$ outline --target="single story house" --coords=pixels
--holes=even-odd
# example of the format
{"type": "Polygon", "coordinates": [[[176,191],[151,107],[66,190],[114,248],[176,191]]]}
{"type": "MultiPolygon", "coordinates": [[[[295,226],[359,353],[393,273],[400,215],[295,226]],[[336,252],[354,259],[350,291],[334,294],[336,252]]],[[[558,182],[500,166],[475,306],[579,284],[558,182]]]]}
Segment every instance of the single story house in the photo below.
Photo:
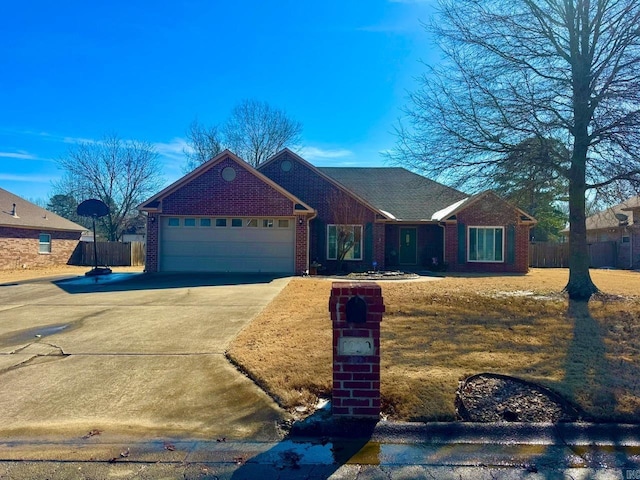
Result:
{"type": "Polygon", "coordinates": [[[227,150],[194,170],[137,207],[147,213],[147,271],[264,272],[298,274],[308,270],[311,264],[319,264],[328,271],[346,270],[391,269],[419,270],[427,268],[466,272],[508,272],[523,273],[528,270],[529,228],[537,222],[533,218],[489,191],[470,196],[402,168],[317,168],[287,148],[255,169],[227,150]]]}
{"type": "MultiPolygon", "coordinates": [[[[602,260],[593,266],[609,266],[619,268],[635,269],[640,267],[640,196],[635,196],[586,218],[587,240],[592,250],[592,263],[594,262],[595,250],[599,251],[602,260]]],[[[568,230],[563,233],[568,236],[568,230]]]]}
{"type": "Polygon", "coordinates": [[[49,211],[0,188],[0,269],[12,269],[67,264],[79,241],[82,233],[86,228],[49,211]]]}

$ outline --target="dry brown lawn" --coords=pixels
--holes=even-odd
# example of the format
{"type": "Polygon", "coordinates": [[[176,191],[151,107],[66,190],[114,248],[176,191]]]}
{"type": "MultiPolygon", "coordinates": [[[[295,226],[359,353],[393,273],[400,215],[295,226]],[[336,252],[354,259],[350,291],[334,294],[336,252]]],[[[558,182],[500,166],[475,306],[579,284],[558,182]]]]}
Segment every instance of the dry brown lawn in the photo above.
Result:
{"type": "MultiPolygon", "coordinates": [[[[475,373],[492,372],[513,375],[538,382],[560,393],[583,409],[588,420],[637,422],[640,417],[640,272],[592,270],[593,281],[605,293],[584,304],[572,304],[560,293],[568,278],[568,271],[563,269],[535,269],[523,276],[450,276],[442,280],[425,282],[381,282],[386,309],[382,325],[382,383],[383,410],[391,419],[420,421],[451,420],[455,419],[454,398],[459,379],[475,373]]],[[[313,404],[318,396],[329,397],[331,390],[331,322],[327,311],[331,281],[319,278],[295,278],[230,345],[228,356],[287,409],[313,404]]]]}

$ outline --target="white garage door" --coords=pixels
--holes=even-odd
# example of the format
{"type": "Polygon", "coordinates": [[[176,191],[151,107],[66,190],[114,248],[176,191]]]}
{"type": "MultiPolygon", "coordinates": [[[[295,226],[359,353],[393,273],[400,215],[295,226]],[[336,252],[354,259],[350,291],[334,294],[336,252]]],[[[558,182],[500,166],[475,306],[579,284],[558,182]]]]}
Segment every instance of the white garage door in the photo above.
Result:
{"type": "Polygon", "coordinates": [[[294,273],[294,218],[248,218],[200,217],[161,217],[160,248],[160,259],[159,266],[161,271],[253,272],[284,273],[294,273]]]}

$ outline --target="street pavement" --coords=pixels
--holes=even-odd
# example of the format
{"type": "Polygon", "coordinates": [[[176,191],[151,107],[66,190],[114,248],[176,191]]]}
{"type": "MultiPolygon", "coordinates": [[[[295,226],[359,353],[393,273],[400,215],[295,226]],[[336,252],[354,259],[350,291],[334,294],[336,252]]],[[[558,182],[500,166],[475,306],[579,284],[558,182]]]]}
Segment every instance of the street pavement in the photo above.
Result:
{"type": "Polygon", "coordinates": [[[139,441],[123,438],[106,442],[99,436],[67,442],[41,442],[25,439],[0,444],[0,479],[110,479],[324,479],[345,480],[392,479],[640,479],[640,429],[639,425],[549,424],[484,424],[442,423],[422,424],[379,422],[367,437],[359,439],[357,435],[337,436],[299,437],[292,435],[279,441],[229,440],[221,438],[208,440],[162,439],[139,441]]]}

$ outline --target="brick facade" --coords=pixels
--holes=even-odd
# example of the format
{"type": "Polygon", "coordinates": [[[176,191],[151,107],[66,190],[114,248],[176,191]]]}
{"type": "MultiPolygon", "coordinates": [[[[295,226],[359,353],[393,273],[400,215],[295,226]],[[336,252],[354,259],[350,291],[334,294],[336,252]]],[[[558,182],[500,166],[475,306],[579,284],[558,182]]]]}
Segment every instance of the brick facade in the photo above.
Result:
{"type": "Polygon", "coordinates": [[[380,324],[385,310],[380,286],[372,282],[333,282],[329,304],[329,308],[333,330],[333,373],[332,412],[333,416],[368,417],[379,418],[380,409],[380,324]],[[356,338],[371,339],[373,343],[371,355],[347,355],[340,351],[340,340],[345,339],[356,338]],[[366,323],[350,323],[346,313],[347,302],[356,295],[366,303],[366,323]]]}
{"type": "Polygon", "coordinates": [[[384,248],[385,242],[385,226],[376,223],[376,213],[365,207],[353,197],[344,192],[320,174],[315,169],[288,152],[284,151],[271,161],[259,168],[260,172],[309,205],[317,211],[317,217],[310,222],[309,254],[311,261],[318,261],[330,271],[334,271],[339,268],[336,261],[327,259],[327,225],[345,223],[363,225],[363,257],[361,261],[349,260],[344,261],[344,267],[353,271],[371,269],[374,261],[379,268],[384,268],[385,262],[384,248]],[[338,217],[342,216],[336,213],[336,206],[331,203],[345,205],[341,209],[356,212],[354,218],[349,221],[338,217]],[[291,168],[287,170],[282,168],[282,162],[290,162],[291,168]]]}
{"type": "MultiPolygon", "coordinates": [[[[170,215],[258,217],[293,217],[295,204],[293,200],[271,185],[263,181],[245,167],[240,165],[230,157],[226,156],[201,173],[169,193],[161,199],[161,214],[151,212],[147,220],[147,249],[146,272],[157,272],[159,268],[158,264],[160,243],[159,232],[161,217],[170,215]],[[222,176],[222,171],[229,167],[235,171],[235,178],[231,181],[226,181],[222,176]]],[[[296,239],[295,243],[294,264],[295,272],[300,273],[308,268],[306,237],[307,221],[305,215],[297,215],[295,219],[296,239]]]]}
{"type": "Polygon", "coordinates": [[[521,221],[521,212],[495,195],[486,195],[480,200],[473,203],[457,213],[455,222],[448,222],[445,227],[445,259],[448,264],[448,270],[456,272],[522,273],[528,272],[529,256],[529,235],[530,225],[521,221]],[[505,227],[504,252],[504,262],[469,262],[467,249],[468,227],[505,227]],[[513,234],[513,245],[509,245],[513,234]],[[465,242],[461,250],[460,241],[465,242]],[[509,249],[513,249],[513,254],[509,255],[509,249]],[[509,229],[513,233],[508,233],[509,229]]]}
{"type": "Polygon", "coordinates": [[[67,265],[79,241],[81,232],[57,231],[11,227],[0,227],[0,269],[30,268],[57,265],[67,265]],[[51,253],[39,253],[39,234],[49,234],[51,238],[51,253]]]}
{"type": "MultiPolygon", "coordinates": [[[[364,271],[374,268],[441,269],[444,262],[450,271],[525,273],[528,269],[529,229],[534,222],[522,212],[492,193],[482,194],[461,207],[454,218],[449,217],[441,223],[429,220],[398,223],[385,219],[383,214],[343,188],[306,161],[286,149],[258,168],[258,173],[228,151],[196,170],[150,200],[148,207],[141,208],[148,211],[148,227],[146,272],[159,271],[160,226],[163,216],[186,216],[289,217],[295,220],[295,273],[299,274],[308,269],[311,261],[322,264],[321,272],[331,273],[339,270],[364,271]],[[460,226],[493,226],[505,228],[505,240],[512,255],[500,262],[470,262],[460,253],[466,254],[466,235],[459,232],[460,226]],[[362,260],[328,260],[328,226],[332,224],[362,225],[362,260]],[[400,262],[400,230],[404,227],[416,228],[417,254],[413,266],[400,262]],[[235,178],[230,181],[224,180],[222,171],[230,167],[235,170],[235,178]]],[[[421,200],[407,198],[408,202],[421,200]]]]}
{"type": "Polygon", "coordinates": [[[158,272],[159,264],[158,266],[159,258],[159,233],[160,215],[156,213],[149,213],[147,219],[147,244],[146,251],[145,272],[158,272]]]}

